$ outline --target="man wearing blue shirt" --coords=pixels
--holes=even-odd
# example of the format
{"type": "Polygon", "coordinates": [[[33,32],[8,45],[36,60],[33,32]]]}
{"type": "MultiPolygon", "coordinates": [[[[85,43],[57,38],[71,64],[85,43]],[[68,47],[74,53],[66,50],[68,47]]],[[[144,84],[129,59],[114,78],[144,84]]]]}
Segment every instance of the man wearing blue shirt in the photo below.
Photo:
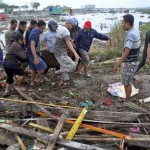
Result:
{"type": "Polygon", "coordinates": [[[41,58],[40,53],[40,34],[45,30],[46,24],[43,20],[39,20],[37,24],[37,27],[32,30],[30,34],[28,44],[27,51],[28,61],[29,59],[29,64],[31,71],[31,85],[32,85],[36,82],[41,82],[42,78],[42,76],[44,72],[47,67],[45,63],[41,58]]]}
{"type": "Polygon", "coordinates": [[[93,40],[93,38],[95,38],[106,41],[111,39],[107,36],[97,32],[97,31],[91,28],[91,26],[92,26],[90,21],[86,21],[84,25],[84,28],[78,31],[77,35],[74,42],[78,43],[77,44],[77,50],[80,55],[81,59],[81,60],[77,69],[77,70],[76,74],[80,74],[80,73],[83,67],[84,69],[84,76],[89,78],[92,76],[89,73],[89,64],[90,60],[88,54],[90,48],[93,40]]]}

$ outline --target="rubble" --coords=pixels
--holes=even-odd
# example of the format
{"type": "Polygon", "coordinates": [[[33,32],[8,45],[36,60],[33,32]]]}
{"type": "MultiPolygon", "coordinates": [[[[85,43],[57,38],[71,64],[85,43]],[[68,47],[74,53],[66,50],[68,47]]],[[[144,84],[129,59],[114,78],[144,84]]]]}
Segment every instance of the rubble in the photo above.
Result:
{"type": "MultiPolygon", "coordinates": [[[[104,66],[97,72],[93,73],[92,79],[86,79],[81,76],[77,77],[72,74],[72,78],[75,82],[72,85],[64,87],[56,87],[51,84],[54,83],[57,85],[57,78],[52,76],[51,73],[49,77],[50,81],[45,81],[45,84],[41,84],[34,86],[29,86],[29,78],[26,76],[26,91],[22,92],[13,88],[12,94],[7,98],[0,98],[0,101],[5,110],[0,109],[0,148],[3,150],[14,150],[19,148],[22,150],[28,150],[32,148],[34,150],[48,150],[57,149],[70,150],[74,149],[81,150],[114,150],[125,149],[130,150],[132,146],[139,149],[150,148],[150,119],[149,114],[150,107],[149,102],[145,103],[144,102],[140,103],[138,99],[144,99],[149,96],[149,93],[144,92],[144,88],[141,88],[144,84],[145,79],[140,85],[137,80],[134,85],[140,89],[140,93],[132,97],[132,102],[128,103],[124,102],[120,102],[121,98],[111,96],[107,91],[108,85],[114,83],[118,80],[119,76],[112,75],[108,68],[106,71],[104,66]],[[77,124],[73,127],[77,119],[86,106],[87,111],[77,124]],[[67,136],[71,133],[72,134],[72,130],[76,132],[71,136],[72,138],[68,140],[67,136]],[[122,107],[118,108],[119,103],[122,107]],[[87,104],[93,104],[90,106],[87,104]]],[[[2,93],[4,89],[2,85],[0,92],[2,93]]]]}

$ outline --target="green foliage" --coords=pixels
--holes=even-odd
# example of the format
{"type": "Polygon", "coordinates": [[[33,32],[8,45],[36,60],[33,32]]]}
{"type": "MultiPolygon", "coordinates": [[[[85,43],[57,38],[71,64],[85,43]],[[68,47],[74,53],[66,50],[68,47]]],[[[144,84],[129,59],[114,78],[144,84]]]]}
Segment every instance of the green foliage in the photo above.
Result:
{"type": "Polygon", "coordinates": [[[117,48],[113,49],[104,49],[94,50],[90,50],[89,55],[91,58],[95,58],[99,60],[97,61],[103,61],[116,58],[121,56],[122,52],[118,49],[117,48]]]}
{"type": "Polygon", "coordinates": [[[125,32],[122,27],[122,26],[121,22],[117,22],[119,23],[115,23],[111,28],[110,35],[112,39],[112,47],[119,49],[123,49],[124,46],[125,32]]]}

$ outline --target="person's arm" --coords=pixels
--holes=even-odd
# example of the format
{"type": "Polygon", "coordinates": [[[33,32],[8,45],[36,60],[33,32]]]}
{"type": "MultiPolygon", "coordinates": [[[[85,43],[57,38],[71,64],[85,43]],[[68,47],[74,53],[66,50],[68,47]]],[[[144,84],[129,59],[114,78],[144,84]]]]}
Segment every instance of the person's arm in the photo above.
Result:
{"type": "Polygon", "coordinates": [[[149,64],[150,64],[150,42],[148,45],[147,52],[147,56],[146,63],[149,64]]]}
{"type": "Polygon", "coordinates": [[[66,43],[69,49],[74,55],[77,61],[79,61],[80,58],[79,55],[78,55],[73,47],[73,46],[70,40],[66,40],[66,43]]]}
{"type": "Polygon", "coordinates": [[[122,62],[124,62],[124,61],[129,54],[130,51],[132,47],[134,40],[133,35],[131,34],[129,34],[127,38],[126,36],[125,47],[125,49],[123,54],[120,59],[116,64],[112,71],[114,72],[112,73],[116,73],[118,70],[122,62]]]}
{"type": "Polygon", "coordinates": [[[103,34],[99,33],[95,30],[92,32],[96,32],[95,33],[94,39],[95,38],[106,41],[110,40],[110,37],[107,36],[103,34]]]}
{"type": "Polygon", "coordinates": [[[45,48],[42,50],[48,50],[48,47],[46,43],[46,35],[47,34],[43,33],[42,40],[41,41],[41,45],[45,48]]]}
{"type": "Polygon", "coordinates": [[[39,62],[36,52],[35,44],[36,46],[35,41],[32,40],[31,43],[30,47],[31,49],[32,54],[34,58],[34,62],[35,64],[39,64],[39,62]]]}
{"type": "Polygon", "coordinates": [[[129,54],[130,50],[129,48],[125,48],[125,50],[119,61],[118,61],[113,69],[113,73],[116,73],[121,65],[122,61],[123,63],[124,61],[129,54]]]}
{"type": "Polygon", "coordinates": [[[23,60],[27,60],[26,52],[24,50],[21,46],[12,45],[12,47],[11,47],[13,51],[13,52],[19,59],[23,60]]]}
{"type": "Polygon", "coordinates": [[[10,42],[11,35],[8,31],[5,33],[5,37],[6,47],[8,47],[10,42]]]}

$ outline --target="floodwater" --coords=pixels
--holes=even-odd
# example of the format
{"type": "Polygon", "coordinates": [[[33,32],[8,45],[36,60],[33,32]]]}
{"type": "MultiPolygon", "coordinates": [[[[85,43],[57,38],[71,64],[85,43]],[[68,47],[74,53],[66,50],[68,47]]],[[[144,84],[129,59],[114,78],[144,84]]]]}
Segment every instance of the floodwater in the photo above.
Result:
{"type": "MultiPolygon", "coordinates": [[[[72,16],[78,19],[79,21],[79,26],[82,28],[84,24],[84,22],[88,20],[92,22],[92,28],[96,29],[98,32],[103,33],[109,33],[111,29],[112,26],[116,23],[122,21],[122,19],[125,14],[123,13],[109,14],[111,13],[91,13],[93,14],[78,15],[72,16]]],[[[134,26],[137,30],[139,27],[139,22],[144,22],[142,23],[150,22],[150,17],[149,17],[150,15],[146,14],[136,13],[130,13],[134,16],[135,20],[134,26]]],[[[1,33],[0,36],[0,37],[5,43],[4,38],[4,33],[1,33]]],[[[62,22],[58,22],[58,24],[62,24],[62,22]]]]}

